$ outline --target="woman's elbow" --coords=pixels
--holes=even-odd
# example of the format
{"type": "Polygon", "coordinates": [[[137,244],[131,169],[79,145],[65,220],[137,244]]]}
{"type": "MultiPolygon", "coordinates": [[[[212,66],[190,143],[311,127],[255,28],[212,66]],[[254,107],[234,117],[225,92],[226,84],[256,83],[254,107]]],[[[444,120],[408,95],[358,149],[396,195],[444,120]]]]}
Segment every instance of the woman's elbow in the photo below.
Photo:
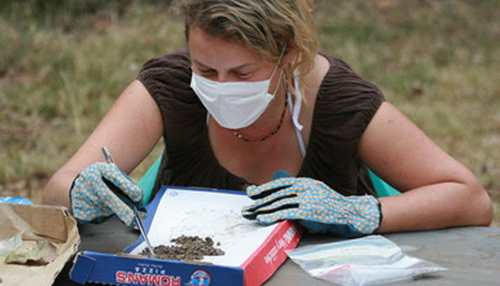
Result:
{"type": "Polygon", "coordinates": [[[493,204],[490,198],[486,192],[485,190],[485,196],[483,206],[481,209],[482,210],[480,214],[479,215],[479,221],[478,225],[485,226],[490,226],[493,221],[494,213],[493,204]]]}
{"type": "Polygon", "coordinates": [[[491,199],[486,190],[482,186],[476,178],[469,180],[466,184],[470,194],[469,199],[469,208],[470,212],[469,216],[472,225],[484,226],[488,226],[492,223],[494,215],[493,204],[491,199]]]}

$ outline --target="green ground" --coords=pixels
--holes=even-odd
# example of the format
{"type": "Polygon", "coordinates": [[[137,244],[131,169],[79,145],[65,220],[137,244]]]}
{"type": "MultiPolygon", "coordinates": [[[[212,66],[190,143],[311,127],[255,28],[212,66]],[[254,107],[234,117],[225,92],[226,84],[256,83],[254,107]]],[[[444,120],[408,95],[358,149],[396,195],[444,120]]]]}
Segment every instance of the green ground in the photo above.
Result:
{"type": "MultiPolygon", "coordinates": [[[[169,13],[167,1],[104,1],[92,0],[44,1],[40,0],[14,1],[0,0],[0,195],[23,195],[39,201],[40,190],[46,180],[82,143],[117,96],[134,77],[143,62],[151,57],[168,52],[184,44],[181,22],[169,13]]],[[[321,40],[321,50],[335,55],[345,60],[359,73],[380,87],[388,100],[398,107],[443,148],[471,169],[479,177],[496,201],[496,208],[500,209],[500,175],[500,71],[500,25],[497,18],[500,13],[500,1],[419,1],[413,0],[345,1],[317,0],[316,18],[321,40]]],[[[145,168],[158,154],[160,148],[132,175],[138,178],[145,168]]],[[[496,225],[500,225],[500,216],[497,210],[496,225]]]]}

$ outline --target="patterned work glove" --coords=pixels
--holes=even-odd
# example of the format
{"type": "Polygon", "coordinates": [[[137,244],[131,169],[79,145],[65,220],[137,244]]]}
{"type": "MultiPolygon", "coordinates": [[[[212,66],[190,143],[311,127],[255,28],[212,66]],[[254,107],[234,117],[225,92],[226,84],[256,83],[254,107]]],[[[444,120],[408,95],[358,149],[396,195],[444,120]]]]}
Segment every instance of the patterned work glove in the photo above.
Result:
{"type": "MultiPolygon", "coordinates": [[[[110,163],[98,162],[88,167],[76,177],[70,192],[71,204],[74,216],[80,223],[97,223],[101,222],[114,214],[129,227],[134,219],[134,213],[133,208],[141,204],[142,200],[143,192],[126,174],[122,173],[114,163],[110,163]]],[[[141,215],[145,215],[144,209],[141,209],[141,215]]]]}
{"type": "Polygon", "coordinates": [[[311,232],[316,233],[329,233],[344,237],[355,237],[374,233],[379,227],[382,216],[378,200],[371,195],[346,197],[329,188],[325,183],[309,178],[299,178],[287,177],[277,179],[259,186],[249,186],[246,190],[248,196],[256,201],[252,205],[242,208],[242,215],[248,219],[256,219],[260,224],[269,225],[281,220],[297,220],[311,232]]]}

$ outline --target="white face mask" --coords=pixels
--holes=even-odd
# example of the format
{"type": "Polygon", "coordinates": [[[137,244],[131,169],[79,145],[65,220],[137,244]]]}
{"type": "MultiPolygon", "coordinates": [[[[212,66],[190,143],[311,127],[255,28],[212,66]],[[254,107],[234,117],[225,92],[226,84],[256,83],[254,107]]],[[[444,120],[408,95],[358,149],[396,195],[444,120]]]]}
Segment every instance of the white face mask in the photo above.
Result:
{"type": "Polygon", "coordinates": [[[197,95],[207,110],[222,127],[230,129],[238,129],[246,127],[252,124],[259,118],[266,109],[278,89],[279,81],[272,95],[268,93],[271,81],[278,67],[276,67],[269,79],[260,81],[246,82],[221,82],[213,81],[192,73],[191,87],[197,95]]]}

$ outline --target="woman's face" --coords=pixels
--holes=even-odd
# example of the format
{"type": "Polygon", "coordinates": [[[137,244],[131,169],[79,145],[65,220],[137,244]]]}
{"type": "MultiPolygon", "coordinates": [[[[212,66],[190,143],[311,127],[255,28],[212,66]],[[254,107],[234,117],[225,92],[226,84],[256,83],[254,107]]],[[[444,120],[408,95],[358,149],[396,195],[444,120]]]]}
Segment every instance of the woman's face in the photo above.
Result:
{"type": "MultiPolygon", "coordinates": [[[[211,80],[220,82],[243,81],[257,81],[269,79],[276,65],[271,63],[266,63],[260,55],[238,42],[230,41],[209,35],[198,28],[191,28],[189,32],[189,47],[191,60],[194,73],[211,80]]],[[[276,72],[274,78],[271,82],[271,90],[274,87],[277,76],[282,73],[276,72]]]]}

